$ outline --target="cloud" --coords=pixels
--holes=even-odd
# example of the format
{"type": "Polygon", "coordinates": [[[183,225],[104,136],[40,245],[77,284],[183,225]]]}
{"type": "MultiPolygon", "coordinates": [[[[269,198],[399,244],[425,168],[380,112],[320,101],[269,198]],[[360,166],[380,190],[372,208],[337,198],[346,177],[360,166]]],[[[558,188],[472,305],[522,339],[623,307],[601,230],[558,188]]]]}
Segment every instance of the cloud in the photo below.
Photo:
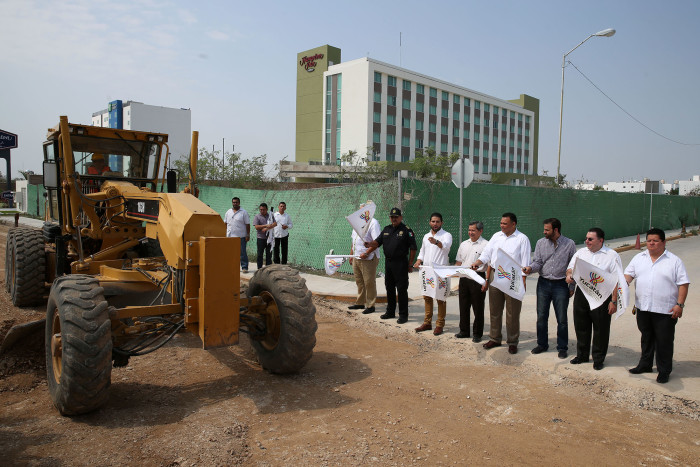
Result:
{"type": "Polygon", "coordinates": [[[194,14],[192,13],[188,10],[182,9],[178,9],[177,14],[181,21],[186,24],[189,25],[193,24],[198,22],[198,21],[194,14]]]}
{"type": "Polygon", "coordinates": [[[230,39],[229,35],[223,32],[217,30],[213,30],[208,32],[207,31],[207,36],[212,39],[215,40],[221,41],[225,41],[230,39]]]}

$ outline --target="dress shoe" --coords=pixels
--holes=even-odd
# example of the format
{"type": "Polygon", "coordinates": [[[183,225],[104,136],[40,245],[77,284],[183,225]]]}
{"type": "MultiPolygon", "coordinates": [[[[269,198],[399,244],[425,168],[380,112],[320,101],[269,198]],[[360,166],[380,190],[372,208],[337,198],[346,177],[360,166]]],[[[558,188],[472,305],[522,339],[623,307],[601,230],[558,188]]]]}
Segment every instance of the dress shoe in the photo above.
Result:
{"type": "Polygon", "coordinates": [[[630,374],[635,374],[650,373],[653,371],[652,368],[645,368],[638,366],[628,370],[630,374]]]}
{"type": "Polygon", "coordinates": [[[433,332],[433,334],[437,336],[437,335],[441,335],[443,332],[443,327],[441,326],[436,326],[436,327],[433,332]]]}
{"type": "Polygon", "coordinates": [[[408,320],[408,318],[404,316],[400,316],[397,320],[398,325],[399,324],[403,324],[407,322],[408,320]]]}
{"type": "Polygon", "coordinates": [[[483,347],[486,349],[492,349],[492,348],[501,346],[501,344],[491,340],[490,340],[483,344],[483,347]]]}
{"type": "Polygon", "coordinates": [[[539,354],[548,350],[548,349],[539,345],[538,345],[530,351],[533,354],[539,354]]]}
{"type": "Polygon", "coordinates": [[[432,328],[431,324],[423,323],[423,324],[416,328],[415,327],[415,332],[421,332],[425,331],[433,329],[432,328]]]}
{"type": "Polygon", "coordinates": [[[481,342],[482,338],[481,336],[478,337],[476,336],[472,338],[472,340],[474,343],[478,343],[481,342]]]}
{"type": "Polygon", "coordinates": [[[576,364],[587,363],[588,361],[589,360],[585,360],[578,358],[580,357],[576,356],[569,362],[572,364],[576,364]]]}
{"type": "Polygon", "coordinates": [[[568,353],[567,350],[560,350],[558,353],[558,358],[561,359],[565,359],[568,357],[568,353]]]}
{"type": "Polygon", "coordinates": [[[669,375],[667,374],[659,374],[656,379],[657,382],[663,384],[667,383],[669,380],[669,375]]]}
{"type": "Polygon", "coordinates": [[[362,312],[362,314],[370,314],[374,312],[375,311],[375,307],[367,307],[369,308],[365,308],[362,312]]]}
{"type": "Polygon", "coordinates": [[[604,367],[604,363],[602,362],[598,363],[594,363],[593,365],[593,369],[598,371],[603,369],[604,367]]]}
{"type": "Polygon", "coordinates": [[[348,309],[352,310],[357,309],[361,309],[365,308],[364,305],[354,304],[348,307],[348,309]]]}
{"type": "Polygon", "coordinates": [[[395,314],[386,312],[379,317],[382,319],[390,319],[395,318],[395,314]]]}
{"type": "Polygon", "coordinates": [[[465,338],[469,338],[470,336],[469,334],[461,331],[457,333],[456,332],[455,337],[460,339],[465,338]]]}
{"type": "Polygon", "coordinates": [[[518,350],[517,345],[509,345],[508,350],[510,354],[516,354],[518,350]]]}

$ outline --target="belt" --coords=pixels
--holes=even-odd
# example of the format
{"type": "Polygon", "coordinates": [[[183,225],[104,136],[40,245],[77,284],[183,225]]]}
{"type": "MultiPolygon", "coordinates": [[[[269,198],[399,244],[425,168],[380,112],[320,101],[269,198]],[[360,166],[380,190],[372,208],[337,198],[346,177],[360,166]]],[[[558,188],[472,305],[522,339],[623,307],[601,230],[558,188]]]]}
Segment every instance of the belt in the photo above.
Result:
{"type": "Polygon", "coordinates": [[[551,279],[545,278],[540,276],[540,278],[551,282],[556,282],[563,281],[567,280],[565,278],[559,279],[551,279]]]}

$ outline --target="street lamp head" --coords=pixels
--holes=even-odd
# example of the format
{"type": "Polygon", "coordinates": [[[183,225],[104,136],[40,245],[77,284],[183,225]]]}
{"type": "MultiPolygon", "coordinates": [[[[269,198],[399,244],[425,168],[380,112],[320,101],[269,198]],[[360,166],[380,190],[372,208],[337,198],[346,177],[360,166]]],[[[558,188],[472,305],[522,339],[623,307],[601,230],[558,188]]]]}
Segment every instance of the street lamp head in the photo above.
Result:
{"type": "Polygon", "coordinates": [[[616,30],[611,28],[610,28],[598,32],[594,34],[595,36],[604,37],[609,37],[613,36],[616,32],[616,30]]]}

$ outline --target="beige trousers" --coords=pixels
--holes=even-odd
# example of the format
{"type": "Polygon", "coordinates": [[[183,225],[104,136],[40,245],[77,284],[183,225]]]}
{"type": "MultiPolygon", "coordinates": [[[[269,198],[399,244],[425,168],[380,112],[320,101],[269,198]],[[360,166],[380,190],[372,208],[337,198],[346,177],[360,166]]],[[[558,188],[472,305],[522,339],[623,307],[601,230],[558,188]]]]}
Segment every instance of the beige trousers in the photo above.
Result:
{"type": "MultiPolygon", "coordinates": [[[[433,309],[433,298],[431,297],[424,296],[425,308],[425,315],[424,324],[432,325],[433,309]]],[[[438,316],[436,322],[436,327],[445,327],[446,309],[446,301],[437,300],[438,306],[438,316]]]]}
{"type": "Polygon", "coordinates": [[[353,271],[358,292],[355,304],[359,305],[363,305],[367,308],[375,306],[377,296],[376,283],[376,274],[379,258],[375,257],[376,258],[364,260],[355,258],[353,260],[353,271]]]}

